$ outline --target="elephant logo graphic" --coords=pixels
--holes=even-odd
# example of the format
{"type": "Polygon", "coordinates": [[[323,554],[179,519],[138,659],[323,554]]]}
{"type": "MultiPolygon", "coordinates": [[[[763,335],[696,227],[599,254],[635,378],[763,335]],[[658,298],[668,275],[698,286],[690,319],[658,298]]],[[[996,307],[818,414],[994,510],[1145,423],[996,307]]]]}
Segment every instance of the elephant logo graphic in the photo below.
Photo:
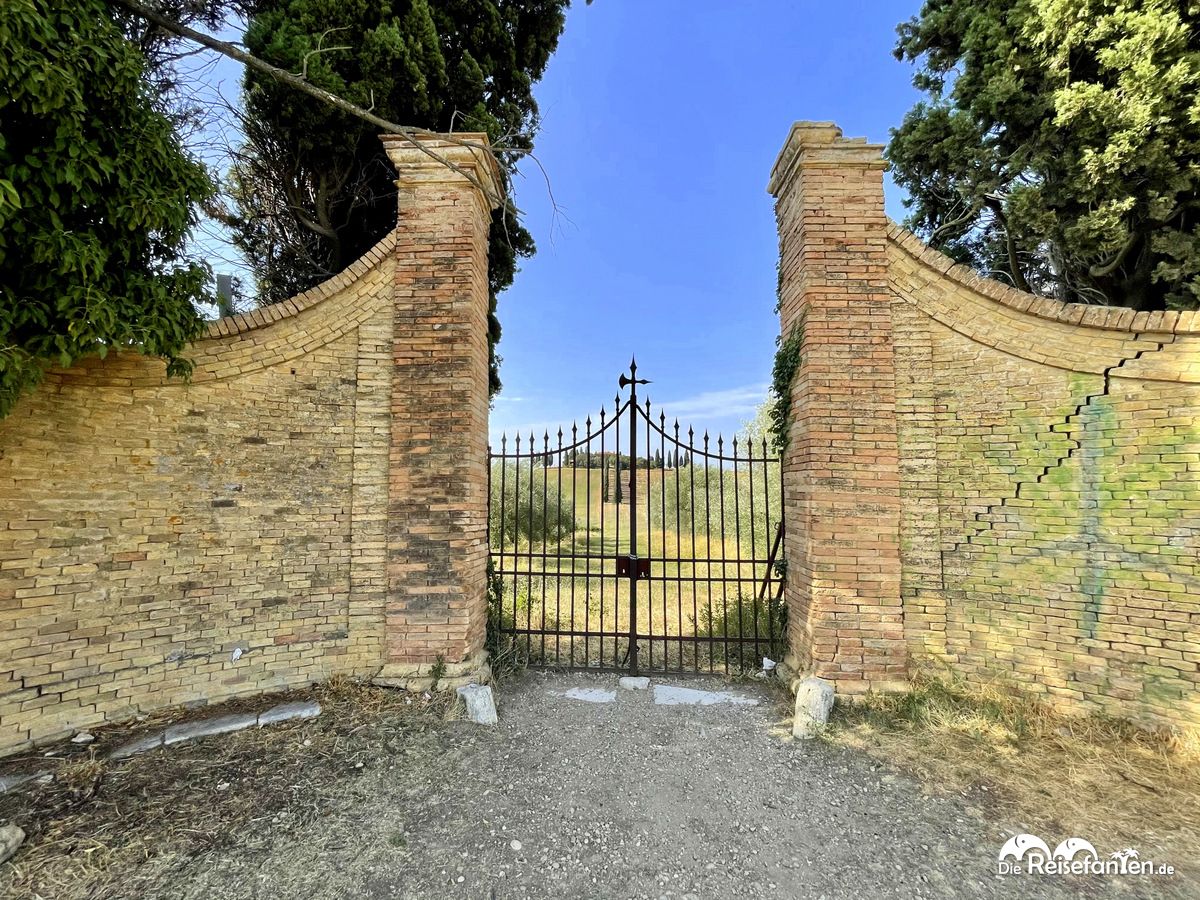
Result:
{"type": "Polygon", "coordinates": [[[1001,848],[996,871],[1000,875],[1106,875],[1110,876],[1139,875],[1154,875],[1171,876],[1175,874],[1174,866],[1167,864],[1157,864],[1152,860],[1143,860],[1136,849],[1129,847],[1101,857],[1092,842],[1080,837],[1069,837],[1060,842],[1051,852],[1048,844],[1036,835],[1022,833],[1009,838],[1001,848]]]}
{"type": "Polygon", "coordinates": [[[1077,837],[1071,837],[1058,844],[1053,853],[1053,858],[1071,861],[1079,853],[1086,853],[1092,858],[1098,858],[1098,854],[1093,845],[1087,840],[1077,837]]]}
{"type": "MultiPolygon", "coordinates": [[[[1051,852],[1047,844],[1041,839],[1035,835],[1027,834],[1018,834],[1007,841],[1000,850],[999,861],[1002,862],[1011,856],[1020,862],[1026,854],[1032,851],[1040,852],[1045,859],[1051,859],[1051,852]]],[[[1066,842],[1060,848],[1064,847],[1066,842]]]]}

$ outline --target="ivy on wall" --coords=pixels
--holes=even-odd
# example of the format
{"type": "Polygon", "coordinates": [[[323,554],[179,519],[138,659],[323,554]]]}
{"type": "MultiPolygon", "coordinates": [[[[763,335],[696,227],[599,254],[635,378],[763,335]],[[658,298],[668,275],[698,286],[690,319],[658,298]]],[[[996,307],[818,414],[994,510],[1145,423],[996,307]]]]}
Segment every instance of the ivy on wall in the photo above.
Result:
{"type": "Polygon", "coordinates": [[[791,329],[786,336],[780,335],[777,339],[777,349],[773,366],[771,392],[773,403],[769,413],[770,429],[776,447],[782,452],[787,447],[791,418],[791,386],[802,359],[802,348],[804,332],[804,321],[802,317],[791,329]]]}

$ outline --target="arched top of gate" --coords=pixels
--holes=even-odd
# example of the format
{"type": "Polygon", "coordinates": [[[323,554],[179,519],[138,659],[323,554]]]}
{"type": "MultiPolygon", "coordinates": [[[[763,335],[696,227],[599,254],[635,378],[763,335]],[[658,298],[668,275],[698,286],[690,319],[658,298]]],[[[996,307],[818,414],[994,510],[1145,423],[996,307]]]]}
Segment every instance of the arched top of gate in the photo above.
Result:
{"type": "Polygon", "coordinates": [[[700,445],[695,444],[696,436],[690,424],[686,432],[687,440],[683,440],[680,423],[676,417],[672,426],[667,425],[668,416],[666,411],[659,409],[657,418],[653,413],[651,401],[647,399],[638,409],[639,417],[648,425],[650,429],[673,447],[717,463],[771,463],[779,461],[779,455],[769,453],[766,438],[761,439],[761,454],[755,455],[754,440],[736,435],[728,442],[719,433],[714,441],[706,430],[700,437],[700,445]],[[739,447],[745,451],[739,454],[739,447]],[[725,453],[727,446],[731,452],[725,453]],[[711,452],[714,446],[717,452],[711,452]]]}
{"type": "MultiPolygon", "coordinates": [[[[507,431],[501,434],[499,444],[489,444],[489,452],[494,458],[515,459],[544,457],[548,453],[566,453],[589,446],[603,435],[617,427],[620,417],[629,410],[629,398],[622,401],[618,397],[612,415],[602,406],[596,420],[589,416],[584,420],[583,437],[579,436],[579,427],[576,421],[570,427],[558,426],[554,436],[546,429],[538,436],[532,429],[526,437],[521,429],[515,430],[510,449],[507,431]],[[570,443],[560,443],[563,437],[570,438],[570,443]],[[522,442],[527,442],[527,450],[521,451],[522,442]]],[[[605,452],[616,452],[617,448],[614,442],[614,450],[605,452]]]]}
{"type": "MultiPolygon", "coordinates": [[[[779,454],[771,452],[766,438],[755,440],[744,435],[736,435],[727,442],[721,434],[712,437],[707,430],[698,434],[690,424],[686,427],[664,409],[655,407],[650,398],[638,398],[638,403],[631,408],[632,395],[623,398],[617,395],[611,416],[603,407],[597,419],[587,418],[581,433],[577,422],[551,430],[514,430],[511,441],[507,432],[502,433],[498,442],[489,442],[489,455],[496,460],[534,459],[586,449],[594,453],[624,454],[630,420],[635,417],[647,427],[646,436],[654,434],[660,449],[685,450],[688,455],[720,465],[727,463],[742,464],[779,463],[779,454]],[[615,432],[612,446],[595,447],[595,442],[610,431],[615,432]]],[[[624,374],[620,382],[623,389],[633,383],[624,374]]]]}

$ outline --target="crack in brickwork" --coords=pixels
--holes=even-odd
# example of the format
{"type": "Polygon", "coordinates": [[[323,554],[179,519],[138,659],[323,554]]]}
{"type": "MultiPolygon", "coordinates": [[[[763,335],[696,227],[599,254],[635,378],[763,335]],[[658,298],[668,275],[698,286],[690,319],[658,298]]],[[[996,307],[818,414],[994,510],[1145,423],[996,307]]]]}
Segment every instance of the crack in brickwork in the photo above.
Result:
{"type": "MultiPolygon", "coordinates": [[[[973,546],[976,539],[990,531],[997,523],[993,516],[1007,508],[1013,501],[1023,499],[1022,490],[1042,484],[1054,472],[1069,462],[1082,447],[1082,440],[1073,435],[1073,425],[1095,402],[1110,395],[1112,373],[1129,363],[1139,361],[1145,354],[1160,352],[1175,341],[1175,335],[1167,335],[1166,340],[1155,340],[1156,347],[1141,349],[1102,371],[1102,391],[1089,394],[1062,420],[1049,426],[1050,434],[1064,434],[1071,445],[1066,452],[1050,464],[1042,467],[1041,472],[1033,479],[1022,479],[1018,481],[1012,494],[989,506],[985,510],[975,513],[973,526],[978,526],[966,538],[955,543],[948,553],[953,554],[968,546],[973,546]]],[[[1144,333],[1135,333],[1133,337],[1136,342],[1144,338],[1144,333]]]]}

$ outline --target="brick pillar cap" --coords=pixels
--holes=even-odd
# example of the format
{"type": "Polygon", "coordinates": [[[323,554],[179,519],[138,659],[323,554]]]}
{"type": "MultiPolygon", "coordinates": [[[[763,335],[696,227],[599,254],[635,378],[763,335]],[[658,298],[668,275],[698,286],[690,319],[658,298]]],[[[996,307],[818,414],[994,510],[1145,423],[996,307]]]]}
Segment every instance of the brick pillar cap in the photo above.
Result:
{"type": "Polygon", "coordinates": [[[490,210],[499,207],[503,198],[504,184],[500,167],[491,148],[488,136],[484,133],[464,133],[450,134],[419,134],[407,135],[387,134],[380,136],[386,151],[397,172],[397,185],[401,187],[416,184],[471,182],[464,173],[468,173],[483,190],[481,198],[490,210]]]}
{"type": "Polygon", "coordinates": [[[834,167],[845,166],[881,169],[887,167],[883,155],[884,145],[868,143],[865,138],[843,138],[841,128],[832,122],[797,121],[793,124],[783,147],[773,167],[767,191],[778,198],[792,182],[798,169],[808,166],[834,167]]]}

